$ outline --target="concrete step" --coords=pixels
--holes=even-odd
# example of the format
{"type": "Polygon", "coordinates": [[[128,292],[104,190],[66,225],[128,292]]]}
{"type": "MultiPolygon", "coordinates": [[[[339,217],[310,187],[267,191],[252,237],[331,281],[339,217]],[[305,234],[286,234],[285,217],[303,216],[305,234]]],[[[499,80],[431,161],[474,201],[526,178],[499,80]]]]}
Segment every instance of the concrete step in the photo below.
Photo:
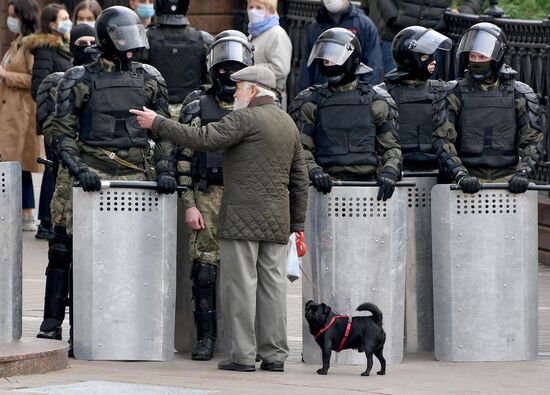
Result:
{"type": "Polygon", "coordinates": [[[0,343],[0,378],[21,375],[39,374],[67,368],[68,364],[68,343],[63,341],[41,339],[24,337],[20,341],[16,341],[8,343],[0,343]]]}

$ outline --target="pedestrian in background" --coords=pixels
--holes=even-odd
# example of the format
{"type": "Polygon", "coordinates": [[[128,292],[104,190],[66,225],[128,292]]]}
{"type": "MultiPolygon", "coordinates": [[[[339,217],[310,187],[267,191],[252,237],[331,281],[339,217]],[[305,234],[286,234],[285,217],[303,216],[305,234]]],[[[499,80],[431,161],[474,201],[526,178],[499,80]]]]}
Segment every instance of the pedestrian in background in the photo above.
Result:
{"type": "Polygon", "coordinates": [[[304,230],[308,191],[308,178],[298,132],[292,119],[275,104],[275,95],[270,91],[276,87],[276,77],[266,66],[249,66],[233,74],[230,78],[238,83],[235,98],[235,110],[218,121],[199,128],[182,125],[159,116],[150,110],[133,110],[141,127],[151,128],[154,136],[165,138],[178,144],[202,151],[224,149],[224,191],[220,211],[218,234],[220,240],[222,303],[231,339],[230,359],[219,363],[218,368],[223,370],[254,371],[257,351],[262,361],[259,369],[271,371],[284,371],[284,363],[289,353],[286,329],[286,283],[287,245],[290,233],[304,230]]]}
{"type": "Polygon", "coordinates": [[[129,8],[135,11],[144,26],[146,27],[150,25],[152,21],[152,19],[155,15],[154,0],[129,0],[129,8]]]}
{"type": "Polygon", "coordinates": [[[373,84],[379,83],[381,79],[383,63],[379,36],[375,25],[363,12],[348,0],[323,0],[323,5],[321,6],[315,19],[308,28],[306,44],[303,55],[301,67],[299,88],[302,90],[314,85],[318,85],[326,83],[326,79],[320,72],[317,62],[308,67],[307,62],[315,42],[322,33],[330,28],[339,27],[347,29],[356,35],[360,43],[362,56],[361,62],[370,67],[372,72],[361,75],[360,80],[373,84]]]}
{"type": "Polygon", "coordinates": [[[98,17],[102,10],[101,6],[99,4],[96,0],[84,0],[75,7],[72,19],[76,25],[83,23],[89,24],[93,28],[98,17]]]}
{"type": "MultiPolygon", "coordinates": [[[[394,38],[399,31],[412,25],[416,25],[433,29],[440,32],[445,30],[444,14],[446,10],[451,4],[452,0],[362,0],[362,5],[379,30],[381,39],[384,69],[385,73],[390,72],[395,66],[392,57],[391,45],[394,38]]],[[[453,8],[453,12],[469,14],[477,14],[484,2],[483,0],[465,0],[458,10],[453,8]]]]}
{"type": "Polygon", "coordinates": [[[22,201],[23,231],[35,231],[36,227],[32,211],[35,205],[32,177],[32,172],[40,172],[42,167],[36,163],[36,158],[43,154],[43,147],[42,138],[36,135],[35,124],[36,107],[31,96],[31,83],[34,58],[29,48],[23,45],[23,39],[34,33],[38,26],[38,6],[35,0],[9,0],[7,24],[8,29],[16,35],[0,64],[0,156],[3,161],[19,161],[22,168],[22,201]]]}
{"type": "MultiPolygon", "coordinates": [[[[31,89],[32,97],[36,100],[39,86],[48,75],[55,72],[63,72],[72,66],[72,57],[69,47],[69,35],[72,25],[69,15],[64,5],[53,3],[43,8],[40,17],[40,32],[24,38],[23,43],[34,55],[34,60],[31,89]]],[[[41,221],[36,234],[36,238],[43,239],[51,239],[53,235],[51,220],[50,205],[54,190],[54,174],[51,167],[47,167],[44,172],[40,194],[38,217],[41,221]]],[[[46,143],[45,148],[47,158],[52,161],[52,154],[50,145],[46,143]]],[[[36,131],[41,134],[41,129],[36,131]]]]}
{"type": "Polygon", "coordinates": [[[277,13],[277,0],[249,0],[247,10],[249,22],[248,25],[248,33],[254,48],[254,63],[257,65],[263,65],[272,70],[276,77],[276,89],[278,94],[282,109],[286,110],[287,103],[286,90],[286,81],[291,68],[292,48],[292,44],[288,35],[284,29],[279,25],[279,16],[277,13]]]}

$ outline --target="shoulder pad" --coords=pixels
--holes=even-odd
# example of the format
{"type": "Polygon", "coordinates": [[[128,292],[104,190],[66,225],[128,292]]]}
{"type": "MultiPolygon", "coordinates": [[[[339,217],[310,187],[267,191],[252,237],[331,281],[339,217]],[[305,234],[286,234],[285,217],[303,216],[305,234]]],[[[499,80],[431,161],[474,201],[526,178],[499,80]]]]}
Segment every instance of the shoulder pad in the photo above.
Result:
{"type": "Polygon", "coordinates": [[[194,101],[197,100],[206,93],[207,89],[204,85],[202,85],[197,89],[196,89],[188,94],[185,98],[182,103],[182,108],[194,101]]]}
{"type": "Polygon", "coordinates": [[[83,66],[77,66],[71,68],[64,73],[58,84],[56,99],[56,116],[61,117],[67,115],[72,110],[74,103],[74,95],[73,88],[78,82],[83,80],[86,73],[86,68],[83,66]]]}
{"type": "Polygon", "coordinates": [[[383,84],[378,84],[380,85],[373,86],[373,91],[380,96],[381,96],[385,99],[392,99],[391,96],[386,89],[384,89],[381,85],[383,84]]]}
{"type": "Polygon", "coordinates": [[[41,129],[41,125],[49,115],[55,113],[55,102],[54,97],[52,94],[52,88],[55,88],[63,76],[65,72],[54,72],[56,73],[49,74],[41,83],[38,89],[36,98],[37,112],[36,116],[37,118],[38,128],[41,129]]]}
{"type": "Polygon", "coordinates": [[[161,73],[153,66],[143,63],[144,64],[139,63],[147,75],[154,78],[158,85],[158,91],[161,97],[161,102],[157,103],[162,107],[166,104],[167,107],[168,99],[168,94],[167,85],[165,80],[161,73]]]}
{"type": "Polygon", "coordinates": [[[190,102],[182,108],[179,117],[179,122],[183,124],[187,124],[191,122],[193,118],[194,118],[200,114],[200,102],[198,99],[190,102]]]}
{"type": "Polygon", "coordinates": [[[386,91],[387,92],[389,92],[388,87],[386,83],[387,82],[382,82],[374,86],[377,87],[378,87],[386,91]]]}
{"type": "Polygon", "coordinates": [[[164,82],[164,79],[159,71],[153,66],[149,64],[145,63],[140,63],[139,65],[141,66],[146,73],[147,74],[152,77],[153,77],[158,80],[160,77],[164,82]]]}
{"type": "Polygon", "coordinates": [[[458,84],[457,80],[453,80],[445,82],[442,88],[443,91],[448,91],[446,92],[453,90],[458,84]]]}
{"type": "Polygon", "coordinates": [[[300,109],[303,104],[310,102],[317,102],[317,96],[318,86],[312,86],[307,88],[296,95],[296,96],[288,108],[288,114],[290,114],[294,121],[297,122],[299,115],[300,109]]]}
{"type": "Polygon", "coordinates": [[[202,39],[207,46],[210,46],[214,41],[214,37],[209,33],[201,30],[202,39]]]}
{"type": "Polygon", "coordinates": [[[532,88],[529,85],[519,81],[515,81],[514,87],[517,92],[526,96],[526,97],[529,101],[532,98],[537,99],[536,95],[532,88]]]}
{"type": "Polygon", "coordinates": [[[499,78],[506,80],[507,79],[513,79],[517,77],[518,72],[508,65],[507,64],[503,64],[499,70],[498,72],[499,76],[499,78]]]}

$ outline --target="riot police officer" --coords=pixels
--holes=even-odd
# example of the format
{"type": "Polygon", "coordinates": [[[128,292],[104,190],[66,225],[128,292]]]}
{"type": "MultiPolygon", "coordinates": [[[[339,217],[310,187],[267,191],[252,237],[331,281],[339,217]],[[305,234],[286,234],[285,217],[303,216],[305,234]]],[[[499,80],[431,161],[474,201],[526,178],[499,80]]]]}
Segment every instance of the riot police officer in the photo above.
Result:
{"type": "Polygon", "coordinates": [[[201,85],[209,82],[208,73],[206,69],[206,56],[208,48],[212,41],[212,36],[205,32],[191,27],[186,16],[188,11],[190,0],[155,0],[155,7],[156,15],[154,25],[148,27],[147,34],[150,46],[144,61],[158,69],[166,80],[168,91],[171,115],[173,119],[177,119],[184,99],[191,92],[201,85]]]}
{"type": "Polygon", "coordinates": [[[410,26],[400,31],[392,41],[392,54],[396,68],[385,74],[385,82],[379,85],[389,93],[396,102],[399,113],[399,139],[403,156],[403,164],[404,170],[417,171],[437,170],[438,162],[432,148],[432,134],[434,128],[432,118],[432,102],[438,92],[442,91],[445,83],[441,81],[429,79],[434,72],[436,63],[435,54],[438,49],[447,51],[451,49],[452,43],[449,38],[433,30],[418,26],[410,26]]]}
{"type": "Polygon", "coordinates": [[[308,60],[308,67],[315,61],[329,82],[325,85],[318,85],[308,88],[297,95],[289,110],[300,131],[310,179],[317,190],[324,193],[330,192],[332,187],[332,178],[354,181],[371,181],[377,179],[380,186],[378,200],[388,200],[392,195],[401,172],[401,150],[398,138],[398,117],[395,104],[387,92],[383,89],[358,80],[358,75],[371,70],[361,62],[361,47],[355,35],[347,29],[339,28],[332,28],[321,34],[314,45],[308,60]],[[381,168],[378,178],[376,171],[381,168]]]}
{"type": "MultiPolygon", "coordinates": [[[[217,236],[217,227],[219,211],[223,189],[223,151],[196,152],[188,148],[181,147],[178,151],[179,184],[190,187],[188,191],[183,193],[182,197],[184,202],[186,223],[192,231],[189,247],[191,258],[193,263],[191,277],[193,283],[194,313],[197,335],[197,342],[192,351],[192,360],[210,360],[213,354],[216,337],[216,286],[218,269],[220,260],[217,236]]],[[[253,48],[244,34],[235,30],[228,30],[217,34],[209,50],[207,67],[213,84],[206,91],[198,90],[191,93],[186,100],[187,104],[180,113],[180,123],[200,127],[212,122],[216,122],[233,110],[236,82],[229,78],[233,73],[253,64],[253,48]]]]}
{"type": "Polygon", "coordinates": [[[515,80],[517,72],[504,63],[507,42],[504,32],[494,24],[483,22],[474,25],[463,34],[457,52],[458,72],[465,75],[449,85],[446,94],[440,96],[436,104],[437,127],[433,136],[433,145],[443,170],[467,193],[476,193],[481,189],[480,180],[484,182],[508,182],[511,193],[521,193],[525,192],[543,153],[543,133],[541,112],[536,95],[528,85],[515,80]]]}
{"type": "MultiPolygon", "coordinates": [[[[85,191],[97,191],[101,189],[100,179],[149,180],[153,178],[148,130],[140,128],[128,109],[137,107],[152,106],[159,114],[168,115],[167,94],[164,79],[154,67],[131,61],[135,52],[148,45],[144,28],[136,14],[128,8],[117,6],[105,9],[96,20],[96,45],[101,54],[95,62],[69,69],[58,84],[56,100],[56,113],[48,128],[54,152],[67,172],[59,172],[52,207],[52,219],[55,237],[50,243],[49,247],[44,316],[38,337],[56,339],[61,339],[61,324],[64,318],[65,302],[68,290],[68,279],[72,256],[72,181],[77,180],[85,191]]],[[[157,171],[158,193],[173,193],[177,185],[175,177],[175,147],[170,143],[157,140],[152,160],[157,171]]]]}

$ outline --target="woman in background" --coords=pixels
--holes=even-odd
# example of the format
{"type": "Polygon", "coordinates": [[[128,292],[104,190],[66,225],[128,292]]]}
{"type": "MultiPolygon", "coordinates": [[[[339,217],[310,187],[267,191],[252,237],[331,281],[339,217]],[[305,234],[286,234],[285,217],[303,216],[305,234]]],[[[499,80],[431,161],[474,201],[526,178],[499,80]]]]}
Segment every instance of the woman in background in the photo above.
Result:
{"type": "Polygon", "coordinates": [[[102,9],[99,3],[95,0],[84,0],[75,7],[72,19],[76,25],[83,23],[90,25],[93,29],[95,26],[95,22],[102,9]]]}

